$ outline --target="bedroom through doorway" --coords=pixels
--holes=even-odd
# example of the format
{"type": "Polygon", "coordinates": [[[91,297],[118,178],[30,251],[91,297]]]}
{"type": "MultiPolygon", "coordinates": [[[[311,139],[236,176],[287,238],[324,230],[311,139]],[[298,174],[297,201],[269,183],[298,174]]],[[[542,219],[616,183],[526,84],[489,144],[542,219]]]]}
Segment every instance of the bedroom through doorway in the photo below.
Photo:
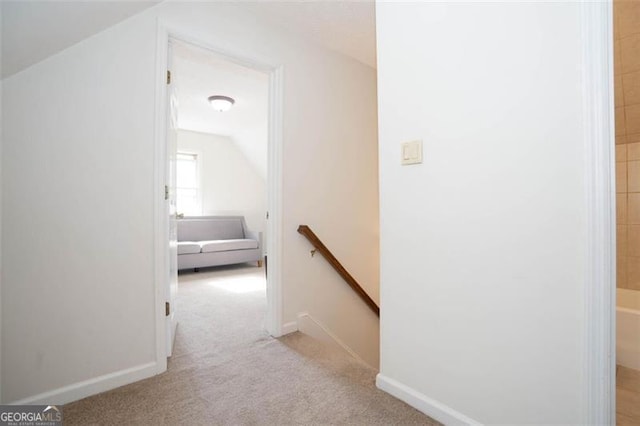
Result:
{"type": "Polygon", "coordinates": [[[173,298],[177,323],[169,367],[190,359],[204,357],[214,363],[240,345],[266,337],[267,289],[268,193],[269,101],[270,77],[268,73],[244,66],[214,52],[185,42],[171,39],[169,53],[171,89],[176,119],[174,142],[170,142],[170,174],[175,181],[175,206],[177,249],[177,292],[173,298]]]}

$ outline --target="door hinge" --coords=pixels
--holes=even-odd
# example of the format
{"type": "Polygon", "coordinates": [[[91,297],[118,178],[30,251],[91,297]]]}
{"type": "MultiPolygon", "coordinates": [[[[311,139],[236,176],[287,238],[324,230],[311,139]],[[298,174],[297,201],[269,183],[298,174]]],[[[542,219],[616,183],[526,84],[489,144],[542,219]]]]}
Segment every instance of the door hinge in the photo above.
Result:
{"type": "Polygon", "coordinates": [[[266,214],[266,218],[268,221],[269,217],[269,213],[267,210],[266,214]]]}
{"type": "Polygon", "coordinates": [[[171,71],[167,70],[167,85],[171,84],[171,71]]]}
{"type": "Polygon", "coordinates": [[[165,302],[165,315],[168,316],[170,315],[170,304],[169,302],[165,302]]]}
{"type": "Polygon", "coordinates": [[[169,190],[168,185],[165,185],[164,190],[164,194],[165,200],[168,200],[169,198],[169,190]]]}

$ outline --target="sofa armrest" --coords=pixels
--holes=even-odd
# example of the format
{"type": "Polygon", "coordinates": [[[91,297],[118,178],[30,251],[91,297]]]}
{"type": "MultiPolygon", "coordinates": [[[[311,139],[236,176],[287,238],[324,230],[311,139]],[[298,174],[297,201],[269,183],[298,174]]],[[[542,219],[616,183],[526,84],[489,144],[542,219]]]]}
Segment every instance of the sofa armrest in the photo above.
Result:
{"type": "Polygon", "coordinates": [[[245,234],[247,239],[253,239],[258,241],[258,247],[262,253],[263,250],[262,243],[262,232],[257,232],[246,230],[245,234]]]}

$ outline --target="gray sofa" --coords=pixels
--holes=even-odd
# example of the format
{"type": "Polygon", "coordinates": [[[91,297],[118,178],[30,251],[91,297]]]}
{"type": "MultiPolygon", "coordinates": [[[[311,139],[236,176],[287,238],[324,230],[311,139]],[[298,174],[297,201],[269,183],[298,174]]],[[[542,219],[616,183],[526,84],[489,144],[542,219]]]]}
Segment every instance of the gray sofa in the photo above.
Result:
{"type": "Polygon", "coordinates": [[[251,262],[256,262],[260,267],[262,259],[261,234],[247,230],[246,223],[243,216],[196,216],[177,219],[177,238],[178,270],[251,262]]]}

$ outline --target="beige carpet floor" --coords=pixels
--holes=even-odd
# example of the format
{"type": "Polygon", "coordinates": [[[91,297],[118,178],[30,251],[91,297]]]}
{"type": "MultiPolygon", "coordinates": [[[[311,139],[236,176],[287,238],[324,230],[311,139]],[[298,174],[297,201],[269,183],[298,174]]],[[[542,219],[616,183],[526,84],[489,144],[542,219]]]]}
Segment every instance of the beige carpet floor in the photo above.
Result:
{"type": "Polygon", "coordinates": [[[180,275],[177,309],[179,323],[173,355],[169,362],[168,371],[158,376],[65,405],[63,413],[66,425],[376,425],[434,425],[438,423],[400,401],[377,389],[374,384],[376,371],[341,352],[337,352],[300,333],[294,333],[278,339],[271,338],[264,330],[265,298],[264,268],[242,265],[231,267],[213,268],[180,275]]]}

